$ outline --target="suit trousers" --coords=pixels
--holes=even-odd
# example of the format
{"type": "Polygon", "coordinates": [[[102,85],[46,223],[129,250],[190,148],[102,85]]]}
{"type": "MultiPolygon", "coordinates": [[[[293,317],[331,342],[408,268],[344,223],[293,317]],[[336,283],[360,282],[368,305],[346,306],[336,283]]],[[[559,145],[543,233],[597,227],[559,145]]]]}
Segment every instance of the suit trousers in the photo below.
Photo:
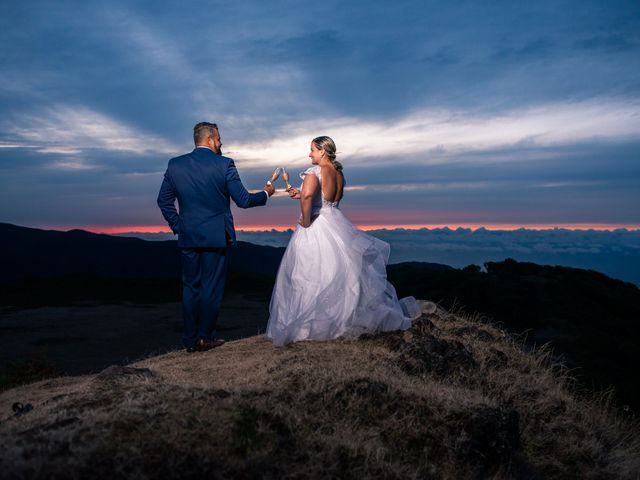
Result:
{"type": "Polygon", "coordinates": [[[216,326],[221,302],[223,295],[228,262],[228,247],[221,247],[217,248],[181,248],[181,255],[183,292],[182,297],[182,313],[184,326],[183,343],[185,347],[193,347],[199,339],[210,340],[216,338],[216,326]]]}

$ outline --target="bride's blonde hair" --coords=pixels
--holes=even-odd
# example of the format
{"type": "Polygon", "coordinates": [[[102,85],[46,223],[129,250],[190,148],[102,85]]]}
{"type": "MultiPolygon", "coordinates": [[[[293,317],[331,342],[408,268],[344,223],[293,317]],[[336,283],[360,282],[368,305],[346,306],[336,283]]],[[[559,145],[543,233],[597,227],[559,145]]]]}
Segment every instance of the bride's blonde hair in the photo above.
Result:
{"type": "Polygon", "coordinates": [[[341,163],[336,160],[336,146],[334,142],[330,137],[326,136],[320,136],[313,139],[312,142],[317,148],[323,150],[327,155],[331,162],[338,171],[342,172],[343,168],[341,163]]]}

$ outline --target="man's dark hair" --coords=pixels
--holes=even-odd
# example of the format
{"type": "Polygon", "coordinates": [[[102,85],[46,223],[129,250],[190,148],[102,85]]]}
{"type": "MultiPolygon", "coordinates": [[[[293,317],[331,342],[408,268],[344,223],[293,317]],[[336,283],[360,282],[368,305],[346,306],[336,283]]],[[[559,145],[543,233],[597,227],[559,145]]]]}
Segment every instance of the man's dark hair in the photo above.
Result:
{"type": "Polygon", "coordinates": [[[213,137],[215,131],[219,130],[215,123],[204,122],[200,122],[194,126],[193,136],[195,145],[202,143],[209,137],[213,137]]]}

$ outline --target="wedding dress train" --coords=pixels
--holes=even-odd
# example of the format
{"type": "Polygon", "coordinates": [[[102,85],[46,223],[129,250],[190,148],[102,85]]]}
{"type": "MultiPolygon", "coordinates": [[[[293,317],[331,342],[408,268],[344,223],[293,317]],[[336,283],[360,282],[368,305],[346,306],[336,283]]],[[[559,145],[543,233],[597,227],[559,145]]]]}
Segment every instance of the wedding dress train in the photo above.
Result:
{"type": "Polygon", "coordinates": [[[315,165],[300,175],[315,174],[320,182],[319,193],[313,201],[312,217],[316,218],[308,228],[298,225],[291,238],[279,268],[270,304],[270,314],[266,335],[277,347],[299,340],[328,340],[343,336],[356,336],[367,332],[405,330],[411,326],[411,319],[420,315],[420,309],[413,296],[398,300],[395,289],[386,279],[386,267],[390,252],[389,244],[359,230],[345,217],[339,208],[339,202],[327,202],[322,195],[320,167],[315,165]]]}

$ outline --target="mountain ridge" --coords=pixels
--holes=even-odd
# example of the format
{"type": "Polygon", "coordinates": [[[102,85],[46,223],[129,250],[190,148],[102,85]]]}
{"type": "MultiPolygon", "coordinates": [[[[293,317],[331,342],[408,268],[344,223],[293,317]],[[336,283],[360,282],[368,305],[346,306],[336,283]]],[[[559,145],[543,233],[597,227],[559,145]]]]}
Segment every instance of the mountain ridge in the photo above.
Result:
{"type": "MultiPolygon", "coordinates": [[[[71,274],[88,273],[127,278],[180,278],[181,274],[179,251],[175,240],[153,242],[135,238],[92,233],[77,229],[65,232],[30,228],[0,222],[0,261],[5,267],[0,274],[0,283],[12,283],[30,277],[67,275],[71,274]]],[[[246,242],[239,242],[236,246],[229,249],[229,270],[243,272],[274,273],[284,252],[284,248],[254,245],[246,242]]]]}

